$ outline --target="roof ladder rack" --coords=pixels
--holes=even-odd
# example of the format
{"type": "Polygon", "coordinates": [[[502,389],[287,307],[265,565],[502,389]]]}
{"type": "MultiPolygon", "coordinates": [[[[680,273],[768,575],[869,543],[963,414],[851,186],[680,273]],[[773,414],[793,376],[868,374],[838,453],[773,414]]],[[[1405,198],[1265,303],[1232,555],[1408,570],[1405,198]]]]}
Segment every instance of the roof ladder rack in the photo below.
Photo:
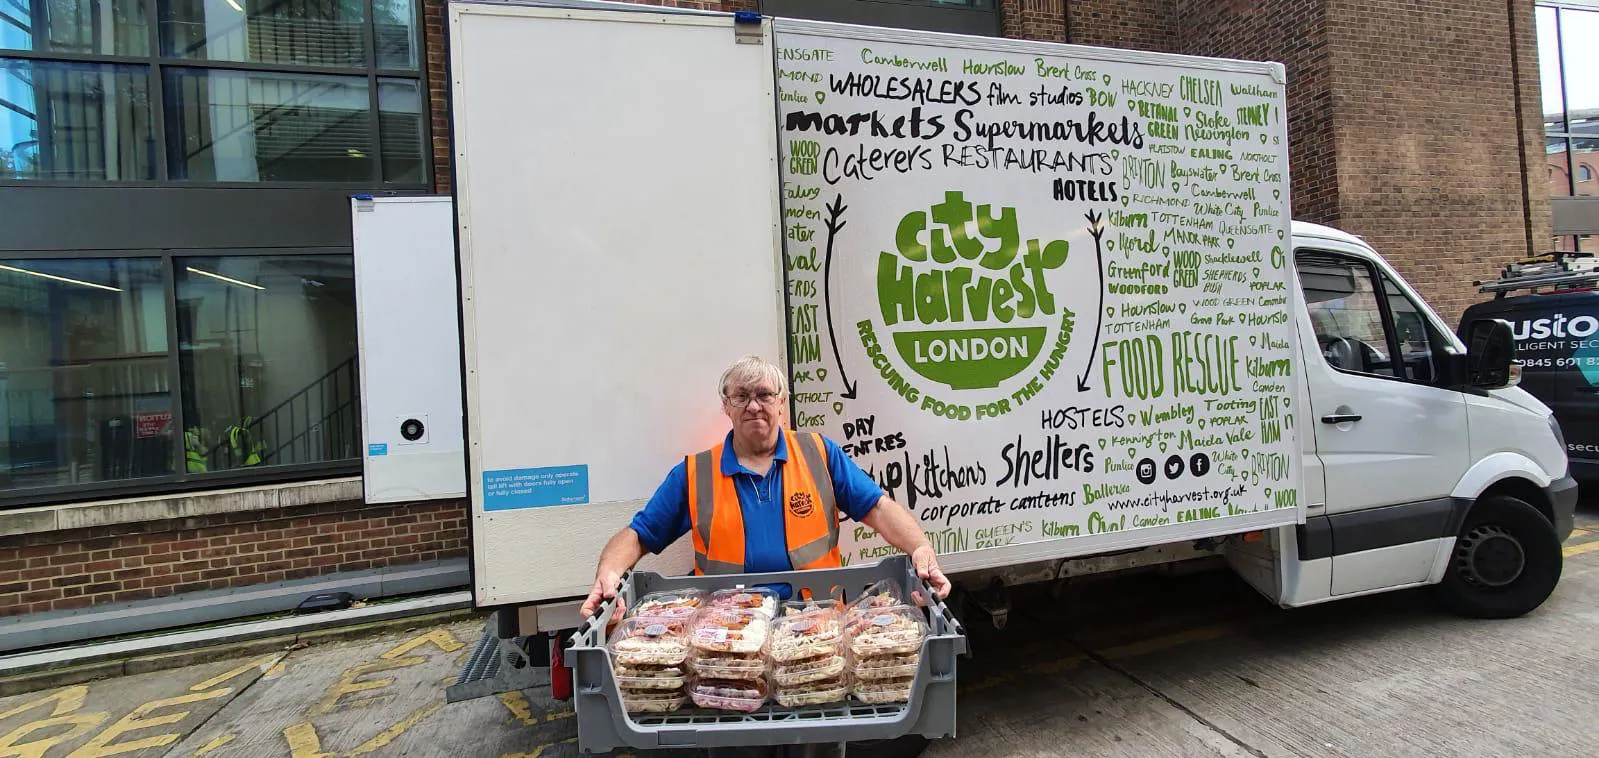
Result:
{"type": "Polygon", "coordinates": [[[1549,254],[1526,259],[1507,265],[1501,270],[1499,279],[1495,281],[1477,281],[1473,283],[1482,292],[1494,292],[1497,300],[1516,290],[1536,290],[1540,288],[1552,288],[1556,291],[1599,285],[1599,259],[1590,253],[1555,252],[1549,254]]]}

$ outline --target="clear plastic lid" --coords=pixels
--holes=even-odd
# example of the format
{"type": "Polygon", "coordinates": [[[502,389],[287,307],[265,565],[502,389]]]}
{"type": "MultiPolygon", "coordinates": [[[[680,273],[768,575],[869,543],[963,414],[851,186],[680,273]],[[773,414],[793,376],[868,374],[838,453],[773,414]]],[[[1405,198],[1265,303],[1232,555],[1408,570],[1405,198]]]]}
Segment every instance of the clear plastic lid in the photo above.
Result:
{"type": "Polygon", "coordinates": [[[915,682],[914,677],[888,680],[857,680],[851,688],[853,696],[867,704],[878,704],[908,701],[915,682]]]}
{"type": "Polygon", "coordinates": [[[712,653],[753,654],[763,652],[767,643],[771,627],[770,616],[761,611],[745,608],[727,608],[711,607],[702,611],[694,617],[690,637],[692,646],[697,650],[712,653]]]}
{"type": "Polygon", "coordinates": [[[645,670],[625,670],[620,668],[614,674],[619,689],[635,691],[679,690],[688,683],[689,678],[684,667],[668,667],[653,671],[645,670]]]}
{"type": "Polygon", "coordinates": [[[858,658],[886,655],[919,652],[928,633],[928,626],[924,616],[916,609],[906,605],[880,609],[862,609],[851,612],[846,624],[851,640],[852,653],[858,658]]]}
{"type": "Polygon", "coordinates": [[[650,593],[639,599],[636,605],[628,612],[628,617],[689,618],[705,605],[706,591],[694,588],[687,588],[678,590],[650,593]]]}
{"type": "Polygon", "coordinates": [[[830,608],[818,608],[783,616],[775,622],[768,651],[775,661],[784,662],[820,656],[840,650],[843,641],[842,614],[830,608]]]}
{"type": "Polygon", "coordinates": [[[673,712],[681,709],[688,699],[687,694],[681,689],[673,691],[636,692],[624,690],[620,693],[624,711],[631,713],[662,713],[673,712]]]}
{"type": "Polygon", "coordinates": [[[689,651],[686,621],[640,617],[623,620],[612,633],[608,643],[616,666],[661,665],[676,665],[684,663],[689,651]]]}
{"type": "Polygon", "coordinates": [[[762,611],[769,617],[777,617],[781,599],[776,591],[767,587],[752,587],[721,590],[713,592],[709,595],[707,605],[712,608],[731,608],[750,609],[762,611]]]}
{"type": "Polygon", "coordinates": [[[783,615],[802,613],[812,610],[830,608],[843,612],[846,608],[844,602],[844,592],[842,586],[834,585],[824,594],[817,594],[807,587],[799,590],[796,597],[783,603],[783,615]]]}
{"type": "Polygon", "coordinates": [[[773,693],[773,698],[783,707],[798,707],[810,705],[820,705],[844,701],[850,692],[850,681],[844,677],[836,677],[831,679],[811,682],[799,687],[775,687],[773,693]]]}
{"type": "Polygon", "coordinates": [[[915,676],[918,671],[920,663],[920,652],[878,655],[856,659],[853,671],[856,679],[865,680],[895,679],[915,676]]]}
{"type": "Polygon", "coordinates": [[[777,686],[790,687],[836,678],[848,672],[848,657],[841,651],[826,655],[798,660],[792,662],[775,664],[773,668],[773,681],[777,686]]]}
{"type": "Polygon", "coordinates": [[[892,579],[883,579],[870,586],[854,601],[849,606],[849,611],[890,608],[907,604],[905,594],[900,584],[892,579]]]}
{"type": "Polygon", "coordinates": [[[744,712],[752,712],[764,705],[768,695],[768,690],[764,681],[707,679],[702,679],[692,685],[689,693],[695,704],[703,708],[744,712]]]}
{"type": "Polygon", "coordinates": [[[767,663],[764,657],[758,654],[750,655],[706,654],[696,650],[690,657],[689,664],[695,675],[701,678],[747,680],[764,678],[767,671],[767,663]]]}

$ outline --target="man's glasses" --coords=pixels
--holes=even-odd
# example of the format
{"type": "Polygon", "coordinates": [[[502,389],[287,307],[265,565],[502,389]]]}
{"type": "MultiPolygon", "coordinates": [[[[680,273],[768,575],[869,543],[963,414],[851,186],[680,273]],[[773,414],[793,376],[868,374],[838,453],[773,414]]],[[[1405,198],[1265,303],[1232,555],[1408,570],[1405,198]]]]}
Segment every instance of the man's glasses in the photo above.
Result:
{"type": "Polygon", "coordinates": [[[780,397],[778,393],[764,391],[752,395],[744,392],[731,395],[724,395],[724,401],[732,407],[738,408],[747,406],[752,398],[765,407],[769,407],[775,404],[780,397]]]}

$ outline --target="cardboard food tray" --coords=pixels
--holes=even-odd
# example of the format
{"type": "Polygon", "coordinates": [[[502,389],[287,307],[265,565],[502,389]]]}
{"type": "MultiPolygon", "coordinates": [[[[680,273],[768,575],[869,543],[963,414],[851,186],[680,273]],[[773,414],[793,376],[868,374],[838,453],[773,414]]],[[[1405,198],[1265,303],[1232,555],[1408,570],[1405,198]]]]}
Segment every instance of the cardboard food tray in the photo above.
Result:
{"type": "MultiPolygon", "coordinates": [[[[753,713],[705,710],[689,704],[675,713],[627,713],[622,706],[605,637],[616,603],[610,601],[574,635],[567,655],[574,668],[574,706],[581,752],[602,752],[616,749],[697,748],[812,743],[889,739],[915,734],[934,739],[956,736],[956,658],[967,653],[965,631],[944,602],[937,601],[922,609],[930,626],[908,702],[869,706],[852,697],[829,705],[787,708],[771,700],[753,713]]],[[[926,602],[934,597],[931,588],[916,575],[906,555],[894,555],[872,564],[800,572],[672,577],[637,570],[625,575],[618,593],[631,608],[634,599],[651,592],[689,587],[714,590],[739,586],[786,585],[793,600],[806,588],[817,598],[827,598],[835,586],[842,589],[849,603],[876,582],[892,577],[908,590],[918,590],[926,602]]]]}

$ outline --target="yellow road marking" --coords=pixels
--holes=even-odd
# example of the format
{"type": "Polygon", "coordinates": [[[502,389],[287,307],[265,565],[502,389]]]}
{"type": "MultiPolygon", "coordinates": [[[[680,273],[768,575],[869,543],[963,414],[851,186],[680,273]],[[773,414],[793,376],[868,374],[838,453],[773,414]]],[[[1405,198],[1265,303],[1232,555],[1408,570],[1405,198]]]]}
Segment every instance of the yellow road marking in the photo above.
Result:
{"type": "Polygon", "coordinates": [[[460,642],[448,629],[440,628],[403,643],[384,653],[381,657],[385,659],[394,660],[417,648],[430,643],[447,653],[455,652],[464,647],[464,643],[460,642]]]}
{"type": "Polygon", "coordinates": [[[384,677],[368,680],[359,680],[363,676],[412,667],[429,661],[426,656],[407,654],[423,646],[432,645],[447,653],[455,652],[465,647],[449,630],[440,628],[403,642],[379,656],[379,660],[362,663],[345,670],[323,699],[307,712],[308,716],[325,715],[339,708],[350,708],[370,705],[381,698],[377,696],[340,702],[343,696],[388,687],[396,681],[394,677],[384,677]]]}
{"type": "Polygon", "coordinates": [[[286,671],[286,661],[280,661],[266,670],[263,675],[263,679],[274,679],[283,675],[286,671]]]}
{"type": "Polygon", "coordinates": [[[231,688],[206,692],[192,693],[148,702],[134,709],[81,747],[69,754],[66,758],[99,758],[147,749],[163,747],[177,741],[183,735],[176,733],[166,733],[114,745],[110,744],[114,739],[132,731],[177,723],[188,717],[192,711],[180,711],[147,718],[156,709],[208,700],[229,695],[231,688]]]}
{"type": "Polygon", "coordinates": [[[1565,547],[1563,551],[1564,556],[1570,557],[1596,551],[1599,551],[1599,541],[1593,541],[1565,547]]]}
{"type": "Polygon", "coordinates": [[[499,694],[498,699],[511,713],[516,719],[524,725],[531,725],[536,723],[536,719],[533,717],[531,704],[521,692],[512,691],[499,694]]]}
{"type": "Polygon", "coordinates": [[[235,735],[228,733],[220,736],[214,739],[197,749],[195,755],[197,758],[222,747],[235,739],[235,735]]]}
{"type": "Polygon", "coordinates": [[[263,676],[284,658],[287,654],[279,653],[260,658],[195,685],[189,689],[193,692],[199,692],[210,689],[227,681],[256,669],[262,670],[263,676]]]}
{"type": "Polygon", "coordinates": [[[322,752],[319,738],[313,725],[307,722],[302,722],[290,726],[284,729],[283,733],[290,749],[291,758],[335,758],[332,754],[322,752]]]}
{"type": "Polygon", "coordinates": [[[437,711],[442,707],[443,702],[436,702],[415,711],[405,718],[389,727],[350,752],[349,756],[359,756],[378,750],[386,746],[405,732],[437,711]]]}
{"type": "Polygon", "coordinates": [[[8,758],[43,758],[49,750],[58,744],[85,736],[111,715],[105,712],[75,713],[58,716],[25,724],[0,737],[0,754],[8,758]],[[35,732],[65,725],[73,727],[67,731],[46,737],[36,741],[18,744],[26,737],[35,732]]]}
{"type": "Polygon", "coordinates": [[[537,745],[529,753],[510,753],[502,755],[501,758],[540,758],[543,754],[545,750],[563,744],[574,744],[578,741],[576,737],[573,737],[554,742],[537,745]]]}
{"type": "Polygon", "coordinates": [[[79,709],[83,707],[89,690],[87,686],[77,685],[62,689],[45,696],[17,706],[0,714],[0,720],[17,715],[49,702],[55,703],[50,716],[61,716],[79,709]]]}

